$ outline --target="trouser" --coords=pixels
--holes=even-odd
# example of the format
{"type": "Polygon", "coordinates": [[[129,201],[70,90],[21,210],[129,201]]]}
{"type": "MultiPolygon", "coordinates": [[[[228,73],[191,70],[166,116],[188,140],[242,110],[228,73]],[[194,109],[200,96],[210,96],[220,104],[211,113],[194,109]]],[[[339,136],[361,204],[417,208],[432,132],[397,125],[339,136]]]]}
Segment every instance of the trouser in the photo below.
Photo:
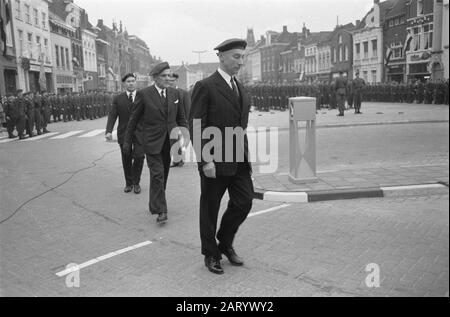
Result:
{"type": "Polygon", "coordinates": [[[165,213],[168,211],[167,206],[166,194],[167,182],[169,174],[171,157],[170,152],[170,141],[167,135],[166,140],[160,153],[153,155],[147,154],[147,164],[150,170],[150,179],[149,202],[149,209],[152,214],[156,214],[165,213]]]}
{"type": "Polygon", "coordinates": [[[360,112],[361,107],[362,97],[361,93],[355,93],[354,96],[354,102],[355,112],[360,112]]]}
{"type": "Polygon", "coordinates": [[[42,122],[41,109],[39,108],[35,108],[34,111],[34,120],[36,128],[36,130],[38,134],[41,133],[42,127],[42,122]]]}
{"type": "Polygon", "coordinates": [[[12,135],[15,128],[17,129],[18,135],[19,136],[23,136],[25,127],[25,116],[20,116],[18,117],[11,117],[11,119],[9,120],[7,120],[7,131],[9,135],[12,135]]]}
{"type": "Polygon", "coordinates": [[[77,121],[80,121],[81,119],[81,109],[80,107],[76,107],[75,111],[75,115],[74,119],[77,121]]]}
{"type": "Polygon", "coordinates": [[[349,100],[347,100],[348,102],[349,108],[353,108],[354,106],[354,94],[350,94],[347,99],[349,100]]]}
{"type": "Polygon", "coordinates": [[[228,247],[232,246],[236,234],[240,226],[246,219],[251,210],[254,190],[248,163],[239,163],[238,170],[234,176],[217,176],[217,179],[208,178],[200,171],[201,183],[200,214],[200,225],[201,249],[202,254],[206,256],[211,256],[221,260],[221,252],[219,251],[216,239],[217,221],[222,198],[227,190],[230,198],[227,208],[222,218],[220,228],[217,234],[217,239],[221,245],[228,247]]]}
{"type": "Polygon", "coordinates": [[[132,154],[123,154],[123,146],[121,143],[120,145],[122,156],[122,164],[125,178],[126,182],[126,186],[139,185],[140,183],[144,160],[145,156],[142,151],[141,146],[133,142],[132,145],[132,154]],[[137,149],[138,146],[141,149],[137,149]]]}
{"type": "Polygon", "coordinates": [[[41,115],[42,119],[42,127],[45,131],[47,128],[49,122],[50,124],[50,113],[48,108],[43,108],[42,111],[41,115]]]}
{"type": "Polygon", "coordinates": [[[338,105],[339,113],[343,115],[345,112],[345,94],[341,94],[339,93],[337,94],[336,95],[337,103],[338,105]]]}
{"type": "MultiPolygon", "coordinates": [[[[28,119],[26,119],[25,126],[26,134],[27,134],[31,137],[33,133],[35,124],[35,115],[34,111],[29,111],[27,114],[28,119]]],[[[36,125],[37,127],[37,124],[36,125]]]]}

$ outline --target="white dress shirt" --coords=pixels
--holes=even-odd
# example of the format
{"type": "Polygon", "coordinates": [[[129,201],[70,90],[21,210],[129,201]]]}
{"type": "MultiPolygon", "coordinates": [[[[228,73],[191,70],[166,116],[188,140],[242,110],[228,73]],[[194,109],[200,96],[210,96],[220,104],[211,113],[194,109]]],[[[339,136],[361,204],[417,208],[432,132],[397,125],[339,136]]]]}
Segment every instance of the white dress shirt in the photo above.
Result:
{"type": "Polygon", "coordinates": [[[159,88],[156,84],[155,86],[157,90],[159,95],[162,96],[161,93],[162,92],[164,91],[164,97],[168,98],[167,97],[167,90],[165,89],[159,88]]]}
{"type": "MultiPolygon", "coordinates": [[[[231,90],[232,89],[233,89],[231,82],[232,77],[227,73],[220,68],[218,70],[219,73],[224,79],[227,83],[231,90]]],[[[237,87],[237,83],[236,78],[233,77],[233,78],[235,82],[237,87]]]]}
{"type": "Polygon", "coordinates": [[[128,100],[129,99],[131,94],[133,102],[135,101],[136,95],[136,90],[132,91],[134,92],[127,91],[127,93],[126,91],[128,100]]]}

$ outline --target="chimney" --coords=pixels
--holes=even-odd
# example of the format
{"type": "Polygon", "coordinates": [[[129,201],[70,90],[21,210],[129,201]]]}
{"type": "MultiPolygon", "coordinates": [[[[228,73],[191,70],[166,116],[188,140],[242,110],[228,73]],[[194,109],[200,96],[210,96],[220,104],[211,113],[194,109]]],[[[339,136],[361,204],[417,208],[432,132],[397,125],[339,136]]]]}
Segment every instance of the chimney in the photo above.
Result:
{"type": "Polygon", "coordinates": [[[362,22],[360,20],[356,20],[355,25],[357,27],[359,27],[359,24],[362,22]]]}
{"type": "Polygon", "coordinates": [[[98,26],[99,27],[103,26],[103,21],[104,23],[103,19],[98,19],[97,27],[98,26]]]}
{"type": "Polygon", "coordinates": [[[287,33],[288,31],[287,26],[283,26],[283,33],[287,33]]]}
{"type": "Polygon", "coordinates": [[[381,0],[374,0],[374,5],[379,5],[380,1],[381,0]]]}

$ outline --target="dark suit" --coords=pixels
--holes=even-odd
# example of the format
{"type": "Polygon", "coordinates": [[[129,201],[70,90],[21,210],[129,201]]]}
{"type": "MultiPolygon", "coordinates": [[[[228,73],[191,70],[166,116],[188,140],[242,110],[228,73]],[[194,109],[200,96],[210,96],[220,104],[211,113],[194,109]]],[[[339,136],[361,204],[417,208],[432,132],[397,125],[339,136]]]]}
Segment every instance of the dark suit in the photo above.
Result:
{"type": "Polygon", "coordinates": [[[145,157],[141,143],[141,136],[142,130],[140,125],[138,125],[134,134],[131,139],[132,153],[124,153],[123,148],[127,126],[134,106],[134,104],[129,100],[126,92],[125,92],[114,98],[112,108],[109,114],[107,123],[106,132],[108,133],[112,133],[117,117],[119,121],[117,133],[118,142],[121,148],[122,158],[122,163],[127,186],[138,185],[139,186],[143,167],[144,157],[145,157]]]}
{"type": "Polygon", "coordinates": [[[136,97],[134,110],[130,118],[126,133],[125,143],[129,143],[139,121],[142,126],[142,143],[144,151],[147,157],[147,163],[150,170],[151,183],[150,184],[150,198],[149,209],[152,214],[158,214],[167,212],[167,205],[165,193],[170,166],[170,162],[171,158],[170,151],[171,144],[170,139],[170,135],[173,129],[180,127],[187,128],[187,123],[183,107],[180,106],[179,94],[177,90],[172,88],[167,88],[167,97],[164,104],[155,86],[151,86],[137,92],[136,97]]]}
{"type": "Polygon", "coordinates": [[[191,136],[195,136],[195,130],[200,128],[202,132],[209,127],[218,128],[222,133],[222,162],[214,160],[217,179],[207,178],[203,172],[203,165],[208,164],[200,154],[204,147],[211,139],[202,140],[200,148],[198,141],[194,139],[193,144],[199,163],[201,182],[200,215],[200,232],[202,244],[202,254],[220,259],[221,253],[218,248],[216,238],[217,220],[221,201],[226,189],[230,197],[227,209],[222,219],[221,225],[217,234],[217,238],[222,245],[226,247],[232,246],[234,238],[240,226],[245,220],[252,207],[253,191],[253,185],[251,177],[251,166],[248,153],[248,143],[246,135],[233,141],[233,160],[225,162],[226,155],[225,132],[226,127],[247,129],[250,105],[247,95],[243,86],[239,82],[237,85],[240,97],[239,99],[218,71],[211,76],[197,83],[192,94],[192,105],[190,118],[191,136]],[[193,120],[201,118],[201,126],[193,120]],[[243,144],[244,153],[240,153],[243,149],[236,144],[243,144]],[[243,154],[243,159],[239,161],[239,154],[243,154]]]}

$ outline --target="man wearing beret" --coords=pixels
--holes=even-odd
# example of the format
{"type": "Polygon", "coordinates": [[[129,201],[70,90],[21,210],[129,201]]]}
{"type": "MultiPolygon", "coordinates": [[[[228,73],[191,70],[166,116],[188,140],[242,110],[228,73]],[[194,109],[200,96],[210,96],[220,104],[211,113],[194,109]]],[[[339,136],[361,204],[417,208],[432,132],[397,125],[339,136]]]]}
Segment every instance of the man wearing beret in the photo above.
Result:
{"type": "MultiPolygon", "coordinates": [[[[157,220],[157,224],[162,224],[168,221],[168,211],[166,197],[167,180],[169,175],[171,156],[171,137],[177,139],[178,133],[178,127],[183,127],[187,130],[187,122],[184,111],[180,104],[178,96],[178,91],[170,87],[171,72],[169,64],[166,61],[155,66],[150,73],[156,84],[137,92],[135,102],[135,107],[130,118],[126,132],[125,140],[123,151],[128,154],[131,150],[131,140],[139,121],[142,126],[142,145],[147,158],[147,164],[150,170],[150,178],[149,209],[151,214],[158,215],[157,220]]],[[[185,140],[190,139],[186,135],[185,140]]]]}
{"type": "Polygon", "coordinates": [[[141,190],[140,183],[144,160],[144,153],[142,147],[141,133],[142,133],[139,123],[134,134],[131,139],[131,153],[123,151],[126,129],[133,109],[136,96],[136,76],[130,73],[124,76],[122,80],[126,87],[126,91],[114,98],[111,111],[110,112],[108,118],[105,137],[107,141],[112,141],[112,132],[118,116],[119,122],[117,133],[118,142],[122,151],[122,162],[126,183],[124,191],[126,193],[134,192],[136,194],[140,194],[141,190]]]}
{"type": "Polygon", "coordinates": [[[243,133],[237,133],[233,138],[227,137],[225,131],[230,129],[246,131],[248,123],[250,104],[247,94],[242,84],[237,81],[236,76],[243,65],[246,41],[238,39],[232,39],[224,42],[215,48],[218,52],[220,66],[217,72],[196,84],[192,94],[192,103],[190,119],[191,135],[193,139],[193,145],[198,161],[201,183],[200,212],[200,232],[202,253],[205,257],[205,264],[209,271],[216,274],[224,274],[220,261],[223,253],[234,266],[243,266],[243,261],[236,253],[233,247],[233,242],[238,229],[246,219],[252,207],[252,202],[254,191],[251,177],[252,169],[249,157],[247,136],[243,133]],[[208,158],[204,153],[212,151],[206,147],[215,138],[196,140],[195,131],[214,128],[221,131],[221,152],[214,148],[214,154],[208,158]],[[224,214],[216,237],[217,222],[219,210],[223,196],[227,190],[230,198],[227,209],[224,214]],[[222,153],[216,156],[216,152],[222,153]]]}

